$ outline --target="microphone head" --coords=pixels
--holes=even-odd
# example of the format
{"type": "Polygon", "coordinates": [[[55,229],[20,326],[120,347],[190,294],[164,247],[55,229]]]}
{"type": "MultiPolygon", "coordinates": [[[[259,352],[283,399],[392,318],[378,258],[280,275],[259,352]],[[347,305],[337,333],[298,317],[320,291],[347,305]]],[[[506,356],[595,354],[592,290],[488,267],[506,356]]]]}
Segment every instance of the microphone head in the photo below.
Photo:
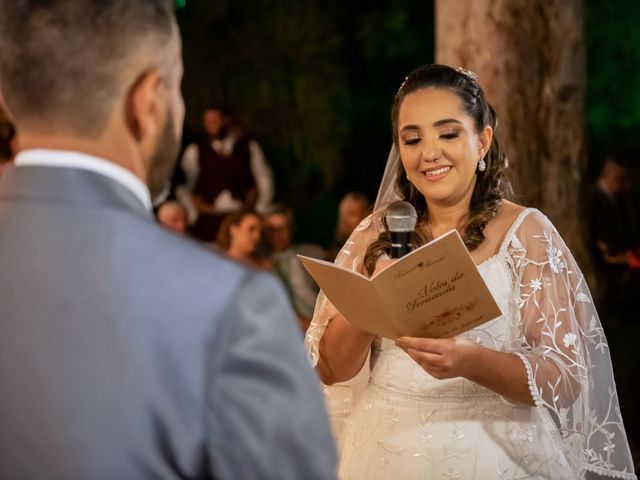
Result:
{"type": "Polygon", "coordinates": [[[397,201],[388,206],[385,213],[385,218],[389,232],[414,232],[417,221],[417,214],[415,208],[411,203],[404,201],[397,201]]]}

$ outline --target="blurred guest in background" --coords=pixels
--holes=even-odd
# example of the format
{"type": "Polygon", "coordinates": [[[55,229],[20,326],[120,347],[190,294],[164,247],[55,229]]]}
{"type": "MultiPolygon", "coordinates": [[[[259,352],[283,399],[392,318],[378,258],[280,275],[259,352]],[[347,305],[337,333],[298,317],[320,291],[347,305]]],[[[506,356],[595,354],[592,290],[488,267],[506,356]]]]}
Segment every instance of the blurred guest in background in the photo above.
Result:
{"type": "Polygon", "coordinates": [[[317,296],[319,290],[315,282],[297,258],[297,253],[318,258],[324,258],[324,252],[321,247],[310,244],[300,244],[294,245],[293,241],[294,219],[291,209],[283,205],[277,205],[264,216],[264,241],[276,271],[286,286],[292,304],[300,322],[302,328],[305,332],[313,313],[317,296]]]}
{"type": "Polygon", "coordinates": [[[221,106],[213,106],[205,110],[203,116],[204,138],[199,142],[189,145],[184,152],[180,164],[186,183],[176,188],[176,196],[187,210],[190,230],[194,237],[204,241],[211,241],[215,239],[222,220],[226,215],[244,208],[249,208],[264,211],[269,205],[273,196],[273,178],[272,173],[266,162],[261,147],[234,120],[229,110],[221,106]]]}
{"type": "Polygon", "coordinates": [[[17,151],[17,147],[15,127],[3,113],[0,109],[0,177],[2,177],[4,170],[12,161],[17,151]]]}
{"type": "Polygon", "coordinates": [[[261,219],[258,213],[252,210],[244,209],[228,214],[224,219],[217,234],[216,245],[231,257],[243,263],[265,270],[271,270],[273,266],[270,261],[265,258],[258,253],[258,246],[261,236],[261,219]]]}
{"type": "Polygon", "coordinates": [[[369,199],[364,193],[358,192],[348,192],[342,199],[338,208],[338,218],[334,238],[327,254],[327,259],[333,261],[344,244],[353,231],[358,225],[371,211],[371,205],[369,199]]]}
{"type": "Polygon", "coordinates": [[[585,203],[585,214],[587,221],[589,248],[596,273],[597,285],[596,299],[605,324],[613,326],[614,320],[620,319],[630,311],[631,301],[638,295],[640,269],[635,267],[634,257],[638,254],[640,247],[640,212],[634,202],[631,193],[633,180],[630,165],[633,158],[631,153],[621,153],[611,154],[606,158],[597,182],[589,189],[585,203]]]}
{"type": "Polygon", "coordinates": [[[159,223],[170,230],[180,234],[185,234],[187,227],[187,213],[184,207],[176,201],[172,200],[168,200],[160,205],[157,210],[156,216],[159,223]]]}

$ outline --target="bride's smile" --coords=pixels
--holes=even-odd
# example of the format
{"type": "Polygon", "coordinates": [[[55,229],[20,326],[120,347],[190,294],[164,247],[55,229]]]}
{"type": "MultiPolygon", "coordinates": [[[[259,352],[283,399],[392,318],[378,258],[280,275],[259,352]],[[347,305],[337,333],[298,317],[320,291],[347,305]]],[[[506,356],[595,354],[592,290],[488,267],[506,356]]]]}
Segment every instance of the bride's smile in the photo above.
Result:
{"type": "Polygon", "coordinates": [[[448,174],[452,167],[450,166],[446,166],[442,167],[438,167],[428,168],[421,171],[421,172],[425,177],[428,181],[437,181],[442,179],[448,174]]]}
{"type": "Polygon", "coordinates": [[[468,205],[476,180],[476,170],[483,151],[487,151],[493,134],[490,128],[478,132],[471,117],[465,112],[459,98],[456,94],[444,89],[426,88],[408,94],[402,103],[399,112],[399,142],[400,154],[408,179],[424,195],[428,202],[455,204],[460,203],[468,205]]]}

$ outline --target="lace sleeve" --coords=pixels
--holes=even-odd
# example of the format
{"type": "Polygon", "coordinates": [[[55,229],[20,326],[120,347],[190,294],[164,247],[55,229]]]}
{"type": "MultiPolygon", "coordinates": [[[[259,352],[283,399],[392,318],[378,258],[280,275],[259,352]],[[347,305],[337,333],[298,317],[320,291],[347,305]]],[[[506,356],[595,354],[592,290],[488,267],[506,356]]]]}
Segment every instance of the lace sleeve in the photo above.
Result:
{"type": "MultiPolygon", "coordinates": [[[[382,227],[379,220],[380,211],[373,213],[362,221],[356,228],[340,251],[336,258],[335,263],[354,270],[359,270],[362,266],[367,247],[378,235],[382,227]]],[[[319,346],[320,340],[329,323],[338,313],[337,309],[329,301],[322,291],[319,292],[312,320],[305,336],[305,345],[311,365],[315,368],[319,359],[319,346]]]]}
{"type": "Polygon", "coordinates": [[[554,227],[540,212],[533,211],[524,220],[509,242],[509,257],[518,287],[516,297],[519,313],[514,320],[507,348],[519,356],[527,369],[529,386],[534,402],[548,421],[548,428],[556,430],[555,434],[577,473],[588,471],[604,476],[634,479],[633,466],[619,408],[607,342],[585,280],[570,252],[554,227]]]}

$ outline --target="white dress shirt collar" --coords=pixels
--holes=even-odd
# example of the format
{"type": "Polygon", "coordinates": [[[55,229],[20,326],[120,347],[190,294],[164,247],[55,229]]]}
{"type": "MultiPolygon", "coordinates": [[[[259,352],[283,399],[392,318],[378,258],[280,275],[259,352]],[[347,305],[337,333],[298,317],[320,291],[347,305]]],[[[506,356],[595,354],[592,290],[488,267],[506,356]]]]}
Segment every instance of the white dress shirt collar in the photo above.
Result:
{"type": "Polygon", "coordinates": [[[148,211],[152,212],[152,204],[148,187],[140,179],[127,169],[106,160],[93,156],[75,151],[69,151],[45,149],[30,149],[19,152],[14,161],[16,167],[25,166],[37,166],[56,167],[77,168],[91,171],[112,179],[132,192],[143,204],[148,211]]]}

